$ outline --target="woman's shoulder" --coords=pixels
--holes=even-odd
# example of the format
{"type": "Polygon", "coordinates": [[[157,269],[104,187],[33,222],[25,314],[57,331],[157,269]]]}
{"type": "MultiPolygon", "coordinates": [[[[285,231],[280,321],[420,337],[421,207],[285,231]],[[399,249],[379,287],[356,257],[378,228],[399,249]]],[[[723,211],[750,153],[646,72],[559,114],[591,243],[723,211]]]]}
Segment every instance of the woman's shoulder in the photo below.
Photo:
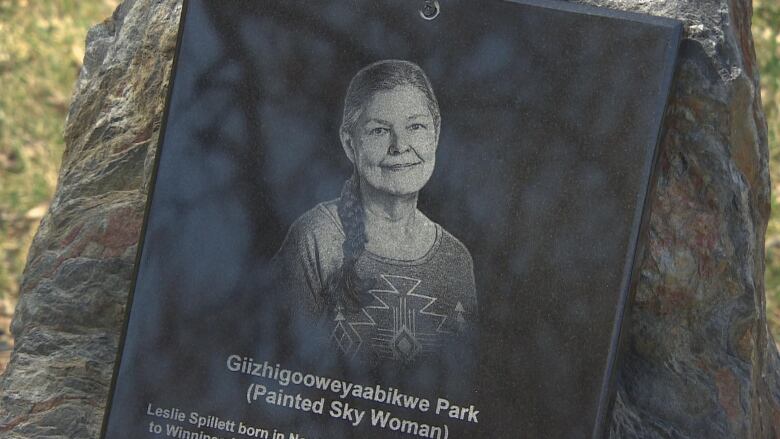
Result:
{"type": "Polygon", "coordinates": [[[472,257],[470,252],[464,243],[443,227],[437,223],[435,223],[441,235],[440,251],[442,251],[450,256],[464,261],[469,265],[473,265],[472,257]]]}
{"type": "Polygon", "coordinates": [[[338,218],[337,209],[337,200],[331,200],[318,204],[298,217],[290,227],[288,234],[288,238],[293,237],[317,237],[323,235],[329,236],[334,235],[343,235],[342,227],[338,218]]]}
{"type": "Polygon", "coordinates": [[[447,277],[463,292],[469,297],[469,301],[476,303],[476,290],[474,272],[474,263],[470,252],[464,243],[438,224],[436,225],[441,235],[440,243],[437,249],[439,256],[438,263],[446,267],[447,277]]]}

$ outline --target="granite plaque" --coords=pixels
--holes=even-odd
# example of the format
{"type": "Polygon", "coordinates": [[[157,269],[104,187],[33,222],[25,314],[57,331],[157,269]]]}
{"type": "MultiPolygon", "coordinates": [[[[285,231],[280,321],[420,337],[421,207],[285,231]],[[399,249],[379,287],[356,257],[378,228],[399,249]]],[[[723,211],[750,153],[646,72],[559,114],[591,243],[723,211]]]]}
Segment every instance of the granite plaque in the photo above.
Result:
{"type": "Polygon", "coordinates": [[[600,438],[610,405],[612,377],[648,210],[647,200],[681,29],[678,21],[558,2],[335,0],[221,1],[185,0],[176,57],[123,337],[102,434],[103,438],[224,438],[317,439],[348,438],[600,438]]]}

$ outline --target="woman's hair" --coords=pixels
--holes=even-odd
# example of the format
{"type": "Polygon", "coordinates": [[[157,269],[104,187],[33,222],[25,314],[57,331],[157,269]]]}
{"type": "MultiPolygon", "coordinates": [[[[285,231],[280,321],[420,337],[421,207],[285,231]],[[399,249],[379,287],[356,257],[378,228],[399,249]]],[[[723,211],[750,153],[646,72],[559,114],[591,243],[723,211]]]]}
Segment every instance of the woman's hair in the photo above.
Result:
{"type": "Polygon", "coordinates": [[[415,87],[423,93],[426,99],[428,108],[433,118],[436,134],[440,128],[440,113],[438,103],[429,80],[423,70],[417,65],[411,62],[402,60],[384,60],[370,64],[359,71],[352,79],[347,90],[344,103],[341,131],[347,133],[352,133],[367,101],[378,92],[390,90],[398,86],[406,85],[415,87]]]}
{"type": "MultiPolygon", "coordinates": [[[[440,128],[440,113],[438,104],[429,80],[421,68],[412,62],[400,60],[382,60],[369,65],[360,70],[351,80],[345,96],[341,129],[342,134],[350,135],[355,132],[356,124],[367,103],[377,92],[390,90],[398,86],[406,85],[415,87],[423,93],[433,120],[437,136],[440,128]]],[[[343,185],[337,208],[338,214],[346,237],[342,245],[343,253],[343,262],[341,268],[336,271],[326,287],[326,297],[331,303],[340,304],[353,308],[360,304],[360,292],[371,288],[370,282],[360,279],[356,272],[355,264],[364,250],[367,239],[365,232],[365,214],[360,193],[360,179],[353,165],[353,174],[343,185]]]]}

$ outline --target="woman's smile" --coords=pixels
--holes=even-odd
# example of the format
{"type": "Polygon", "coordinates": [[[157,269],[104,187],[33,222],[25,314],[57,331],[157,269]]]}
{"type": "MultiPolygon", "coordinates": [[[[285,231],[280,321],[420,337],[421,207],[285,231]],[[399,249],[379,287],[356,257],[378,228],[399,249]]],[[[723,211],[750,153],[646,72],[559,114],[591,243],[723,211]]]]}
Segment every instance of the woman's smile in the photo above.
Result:
{"type": "Polygon", "coordinates": [[[398,172],[408,170],[421,164],[422,164],[422,161],[412,162],[392,164],[383,164],[379,166],[385,170],[393,172],[398,172]]]}

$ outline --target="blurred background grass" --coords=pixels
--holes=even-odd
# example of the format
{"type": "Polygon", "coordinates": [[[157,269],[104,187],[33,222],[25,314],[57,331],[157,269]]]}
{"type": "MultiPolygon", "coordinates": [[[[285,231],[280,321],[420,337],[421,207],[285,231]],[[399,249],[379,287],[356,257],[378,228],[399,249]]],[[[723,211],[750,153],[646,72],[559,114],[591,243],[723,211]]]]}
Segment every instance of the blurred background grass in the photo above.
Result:
{"type": "Polygon", "coordinates": [[[780,0],[754,0],[753,34],[756,48],[756,54],[761,74],[761,96],[768,126],[768,131],[770,162],[770,173],[772,181],[772,215],[768,226],[766,240],[766,270],[765,274],[767,305],[767,317],[776,341],[780,341],[780,146],[777,142],[780,138],[780,0]]]}
{"type": "Polygon", "coordinates": [[[61,156],[64,148],[62,133],[73,86],[83,60],[86,34],[89,27],[111,15],[120,0],[0,0],[0,372],[3,368],[13,343],[8,333],[8,327],[18,293],[18,285],[31,241],[55,188],[61,156]]]}
{"type": "MultiPolygon", "coordinates": [[[[8,323],[18,295],[18,285],[32,238],[54,191],[63,147],[62,132],[72,89],[84,55],[84,43],[88,27],[110,16],[120,0],[0,0],[0,371],[12,343],[8,331],[8,323]]],[[[772,215],[767,234],[767,267],[766,274],[767,314],[776,340],[780,340],[780,148],[777,143],[780,132],[780,0],[755,0],[754,6],[753,32],[762,78],[762,98],[769,128],[770,162],[773,185],[772,215]]]]}

